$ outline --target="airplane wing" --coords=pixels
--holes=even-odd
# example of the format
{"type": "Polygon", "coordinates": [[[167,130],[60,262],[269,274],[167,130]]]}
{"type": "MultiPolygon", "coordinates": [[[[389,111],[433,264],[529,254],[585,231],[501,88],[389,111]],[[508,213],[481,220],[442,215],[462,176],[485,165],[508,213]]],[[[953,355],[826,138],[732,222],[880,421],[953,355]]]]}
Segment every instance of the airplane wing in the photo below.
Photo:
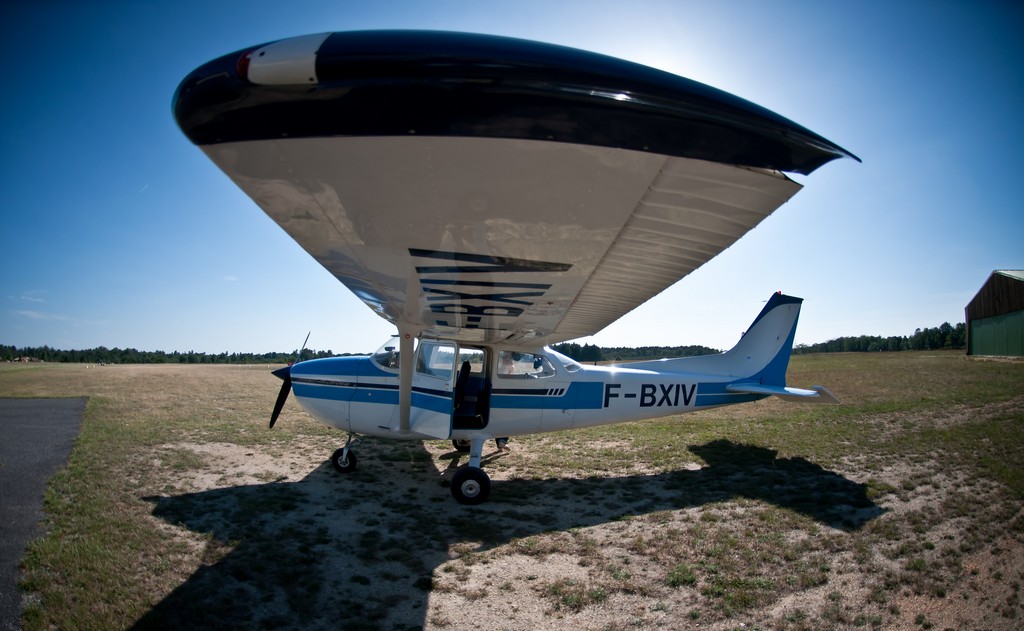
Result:
{"type": "Polygon", "coordinates": [[[302,247],[373,310],[406,332],[477,341],[543,345],[593,334],[684,277],[736,241],[800,189],[784,172],[809,173],[832,159],[857,156],[783,117],[714,88],[643,66],[578,50],[508,38],[441,32],[371,31],[319,34],[283,40],[222,57],[195,70],[178,86],[174,113],[184,133],[302,247]]]}

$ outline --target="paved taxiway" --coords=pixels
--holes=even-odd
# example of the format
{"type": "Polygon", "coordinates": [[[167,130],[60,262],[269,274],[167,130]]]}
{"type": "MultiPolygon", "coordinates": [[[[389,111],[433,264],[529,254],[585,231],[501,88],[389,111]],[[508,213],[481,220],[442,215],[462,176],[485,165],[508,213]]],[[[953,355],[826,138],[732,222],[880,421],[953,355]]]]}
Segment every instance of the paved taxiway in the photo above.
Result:
{"type": "Polygon", "coordinates": [[[67,463],[67,459],[81,426],[86,399],[0,399],[0,630],[20,629],[21,597],[17,584],[19,576],[18,564],[29,541],[42,535],[43,497],[46,484],[50,477],[67,463]]]}

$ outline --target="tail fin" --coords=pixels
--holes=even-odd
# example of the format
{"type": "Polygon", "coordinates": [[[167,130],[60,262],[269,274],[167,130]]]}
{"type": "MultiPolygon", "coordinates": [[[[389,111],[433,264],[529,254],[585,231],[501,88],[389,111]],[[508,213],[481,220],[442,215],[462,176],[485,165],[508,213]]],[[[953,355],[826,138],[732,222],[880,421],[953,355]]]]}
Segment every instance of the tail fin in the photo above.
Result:
{"type": "Polygon", "coordinates": [[[741,378],[725,388],[729,392],[771,395],[792,401],[832,403],[839,402],[826,387],[816,385],[810,390],[786,387],[786,376],[802,299],[785,295],[780,292],[773,295],[736,346],[722,355],[729,368],[729,375],[741,378]]]}
{"type": "Polygon", "coordinates": [[[786,374],[794,340],[802,299],[780,293],[773,294],[736,346],[723,354],[629,364],[635,368],[648,368],[653,370],[687,372],[735,378],[725,389],[730,392],[777,396],[789,400],[838,403],[837,399],[824,387],[816,386],[811,390],[786,387],[786,374]]]}
{"type": "Polygon", "coordinates": [[[785,386],[785,378],[794,340],[802,299],[785,295],[780,292],[772,295],[765,306],[736,345],[722,356],[729,368],[729,376],[743,377],[745,381],[762,385],[785,386]]]}

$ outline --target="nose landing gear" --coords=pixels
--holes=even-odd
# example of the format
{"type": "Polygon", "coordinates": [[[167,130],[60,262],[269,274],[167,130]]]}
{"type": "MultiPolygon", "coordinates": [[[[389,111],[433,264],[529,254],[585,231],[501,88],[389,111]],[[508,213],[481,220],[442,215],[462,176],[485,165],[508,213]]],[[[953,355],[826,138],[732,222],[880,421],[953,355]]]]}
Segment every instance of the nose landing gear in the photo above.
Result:
{"type": "Polygon", "coordinates": [[[473,505],[482,503],[487,500],[490,494],[491,484],[489,477],[480,467],[484,438],[474,438],[470,441],[453,441],[456,450],[463,451],[460,443],[468,442],[469,463],[455,471],[451,483],[451,492],[453,496],[460,504],[473,505]]]}
{"type": "Polygon", "coordinates": [[[356,468],[357,460],[355,454],[351,451],[350,446],[352,439],[352,434],[349,434],[346,441],[345,445],[334,452],[331,458],[331,462],[336,471],[343,473],[348,473],[352,471],[356,468]]]}
{"type": "Polygon", "coordinates": [[[482,469],[470,466],[465,466],[458,469],[452,477],[451,490],[453,497],[461,504],[472,505],[479,504],[487,500],[490,493],[491,483],[489,477],[482,469]]]}

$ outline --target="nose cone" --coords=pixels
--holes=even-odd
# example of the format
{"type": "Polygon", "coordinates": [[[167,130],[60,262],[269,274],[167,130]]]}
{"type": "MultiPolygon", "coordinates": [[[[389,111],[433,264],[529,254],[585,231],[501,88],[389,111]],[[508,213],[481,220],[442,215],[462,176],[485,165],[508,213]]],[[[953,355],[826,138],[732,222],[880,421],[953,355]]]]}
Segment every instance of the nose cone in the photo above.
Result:
{"type": "Polygon", "coordinates": [[[286,366],[273,371],[272,370],[272,374],[282,380],[287,380],[290,378],[291,366],[286,366]]]}

